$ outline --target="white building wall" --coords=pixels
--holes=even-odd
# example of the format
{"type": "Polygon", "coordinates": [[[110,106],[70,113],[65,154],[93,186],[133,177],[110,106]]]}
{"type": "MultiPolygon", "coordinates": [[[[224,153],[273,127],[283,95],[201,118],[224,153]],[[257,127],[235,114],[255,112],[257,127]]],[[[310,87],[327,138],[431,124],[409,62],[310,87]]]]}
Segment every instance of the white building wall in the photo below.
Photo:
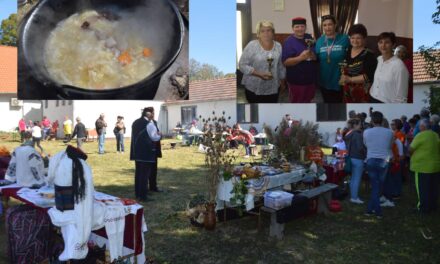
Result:
{"type": "Polygon", "coordinates": [[[161,113],[161,105],[164,103],[160,101],[146,101],[124,100],[102,100],[98,101],[84,100],[75,100],[74,103],[73,114],[74,118],[79,116],[87,129],[95,129],[95,122],[99,117],[101,113],[105,113],[105,119],[108,125],[106,137],[110,138],[114,138],[113,129],[116,123],[117,116],[123,116],[126,128],[126,132],[125,137],[131,137],[131,126],[133,122],[141,116],[142,110],[143,108],[151,106],[155,108],[155,119],[158,120],[159,129],[162,130],[160,125],[161,113]]]}
{"type": "Polygon", "coordinates": [[[37,121],[41,120],[42,115],[41,110],[41,105],[40,101],[24,101],[23,107],[14,107],[10,105],[11,98],[16,98],[17,96],[13,94],[2,94],[0,97],[0,115],[3,122],[0,122],[0,131],[14,131],[17,126],[18,128],[18,123],[20,119],[24,116],[26,120],[30,120],[37,121]]]}
{"type": "Polygon", "coordinates": [[[56,136],[59,138],[63,138],[64,136],[63,127],[63,123],[65,119],[65,116],[68,116],[73,122],[73,110],[74,104],[73,102],[70,106],[68,100],[64,100],[64,106],[63,104],[63,100],[46,100],[48,101],[44,100],[40,102],[42,102],[43,111],[42,112],[42,116],[45,116],[52,122],[58,121],[59,125],[58,131],[56,136]],[[58,107],[57,105],[57,101],[58,101],[58,107]],[[46,103],[47,101],[47,105],[46,107],[46,103]]]}
{"type": "Polygon", "coordinates": [[[397,36],[411,38],[413,37],[413,0],[361,0],[359,4],[359,9],[358,18],[359,22],[364,24],[368,30],[368,35],[378,35],[382,32],[387,31],[393,31],[397,36]]]}
{"type": "MultiPolygon", "coordinates": [[[[316,104],[259,104],[259,124],[254,124],[258,130],[261,131],[264,123],[274,128],[281,122],[282,117],[286,114],[291,114],[292,117],[297,120],[310,121],[316,123],[316,104]]],[[[406,115],[410,119],[414,114],[418,114],[423,107],[429,107],[423,100],[427,99],[426,91],[428,93],[430,85],[425,84],[423,85],[416,85],[414,91],[414,104],[347,104],[347,119],[348,117],[348,112],[352,110],[359,112],[364,112],[368,114],[370,106],[373,107],[373,110],[382,112],[389,121],[392,119],[399,118],[403,115],[406,115]]],[[[345,128],[345,121],[330,121],[328,122],[319,122],[319,131],[323,136],[326,142],[328,138],[328,144],[332,144],[335,137],[335,132],[338,127],[345,128]]],[[[249,127],[243,124],[243,127],[247,129],[249,127]]],[[[370,121],[368,117],[366,121],[370,121]]]]}
{"type": "MultiPolygon", "coordinates": [[[[198,118],[200,115],[204,118],[212,117],[212,112],[215,111],[217,115],[222,113],[222,111],[225,111],[225,115],[226,117],[230,116],[231,118],[227,123],[231,125],[236,123],[237,114],[236,113],[236,100],[223,100],[221,101],[208,102],[194,103],[188,103],[167,105],[168,115],[168,131],[169,131],[176,126],[177,122],[181,122],[181,107],[188,106],[197,106],[196,115],[198,118]]],[[[203,127],[199,127],[200,129],[203,127]]]]}

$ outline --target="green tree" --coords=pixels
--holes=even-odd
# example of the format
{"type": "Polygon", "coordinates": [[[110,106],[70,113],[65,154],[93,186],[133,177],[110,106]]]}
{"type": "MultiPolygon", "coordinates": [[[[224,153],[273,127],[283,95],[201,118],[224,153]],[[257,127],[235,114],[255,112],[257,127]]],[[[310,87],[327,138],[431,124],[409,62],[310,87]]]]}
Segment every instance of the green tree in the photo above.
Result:
{"type": "MultiPolygon", "coordinates": [[[[424,46],[419,47],[419,51],[423,57],[426,63],[426,69],[429,74],[436,79],[440,81],[440,49],[439,51],[440,44],[440,40],[430,47],[424,46]]],[[[428,97],[424,102],[429,102],[430,108],[431,113],[440,113],[440,86],[433,84],[430,88],[428,93],[428,97]]],[[[432,16],[432,20],[434,24],[440,24],[440,0],[436,0],[437,6],[436,10],[432,16]]]]}
{"type": "Polygon", "coordinates": [[[201,80],[208,80],[221,78],[228,77],[234,77],[236,73],[229,73],[225,74],[221,71],[215,66],[210,64],[205,63],[201,64],[201,63],[194,59],[190,59],[189,65],[190,71],[190,81],[201,80]]]}
{"type": "Polygon", "coordinates": [[[189,68],[190,66],[190,81],[199,80],[207,80],[221,78],[224,76],[224,73],[218,69],[218,68],[213,65],[209,64],[206,63],[202,64],[194,59],[190,59],[189,68]]]}
{"type": "Polygon", "coordinates": [[[0,35],[0,44],[2,45],[13,46],[17,46],[17,15],[12,13],[9,17],[1,22],[0,35]]]}

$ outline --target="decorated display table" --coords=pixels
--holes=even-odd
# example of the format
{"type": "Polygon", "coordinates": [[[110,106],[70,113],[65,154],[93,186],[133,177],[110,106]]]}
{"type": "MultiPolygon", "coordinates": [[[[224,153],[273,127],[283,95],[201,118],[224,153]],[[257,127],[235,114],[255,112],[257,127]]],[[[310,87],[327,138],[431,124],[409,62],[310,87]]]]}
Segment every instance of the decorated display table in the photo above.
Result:
{"type": "Polygon", "coordinates": [[[344,170],[344,164],[345,166],[344,158],[340,157],[326,156],[324,160],[325,161],[323,165],[327,178],[326,183],[333,183],[338,185],[342,184],[343,181],[346,176],[346,174],[344,170]]]}
{"type": "MultiPolygon", "coordinates": [[[[138,263],[145,263],[144,244],[144,238],[143,233],[147,231],[147,228],[144,217],[143,207],[131,200],[118,198],[104,193],[94,192],[94,207],[99,207],[104,208],[104,212],[110,208],[120,207],[123,210],[125,218],[111,218],[107,213],[103,219],[104,223],[120,221],[125,219],[123,234],[123,241],[122,256],[126,257],[135,256],[134,261],[138,263]]],[[[14,184],[0,187],[0,192],[2,196],[5,207],[7,207],[7,203],[10,197],[18,200],[24,203],[47,212],[50,208],[54,206],[54,199],[45,198],[41,196],[38,189],[23,188],[14,184]]],[[[108,237],[105,226],[96,230],[93,230],[89,240],[100,246],[106,244],[106,248],[109,248],[108,237]]],[[[89,217],[97,218],[96,214],[89,217]]]]}
{"type": "MultiPolygon", "coordinates": [[[[254,202],[255,196],[263,195],[266,190],[273,189],[285,185],[300,182],[305,174],[306,170],[302,166],[297,166],[290,171],[292,172],[278,174],[274,175],[268,175],[255,179],[249,179],[247,187],[248,189],[248,194],[246,194],[245,202],[246,210],[248,211],[252,210],[255,206],[254,202]]],[[[230,193],[233,189],[233,185],[235,181],[239,181],[239,177],[234,177],[228,181],[220,180],[217,191],[217,205],[216,210],[220,210],[227,206],[232,207],[235,206],[229,203],[233,195],[230,193]]]]}

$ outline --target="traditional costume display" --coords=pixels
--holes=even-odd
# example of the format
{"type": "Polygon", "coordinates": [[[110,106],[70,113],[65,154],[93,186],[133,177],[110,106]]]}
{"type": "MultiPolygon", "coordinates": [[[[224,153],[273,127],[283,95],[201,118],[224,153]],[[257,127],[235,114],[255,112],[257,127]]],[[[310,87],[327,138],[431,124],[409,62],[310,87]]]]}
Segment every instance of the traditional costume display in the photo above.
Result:
{"type": "Polygon", "coordinates": [[[35,149],[32,145],[32,141],[27,141],[27,142],[16,148],[12,154],[11,160],[5,175],[5,179],[10,181],[15,182],[19,185],[25,187],[30,187],[34,185],[43,185],[45,181],[44,170],[44,164],[43,159],[39,153],[35,149]]]}
{"type": "Polygon", "coordinates": [[[88,157],[80,150],[69,145],[65,151],[61,151],[51,158],[49,166],[48,181],[49,185],[53,184],[55,188],[55,199],[56,207],[49,210],[48,213],[53,224],[60,227],[65,245],[64,250],[59,257],[59,260],[64,261],[71,259],[81,259],[85,258],[88,252],[88,248],[87,243],[92,229],[93,209],[93,197],[94,189],[91,169],[85,161],[88,157]]]}

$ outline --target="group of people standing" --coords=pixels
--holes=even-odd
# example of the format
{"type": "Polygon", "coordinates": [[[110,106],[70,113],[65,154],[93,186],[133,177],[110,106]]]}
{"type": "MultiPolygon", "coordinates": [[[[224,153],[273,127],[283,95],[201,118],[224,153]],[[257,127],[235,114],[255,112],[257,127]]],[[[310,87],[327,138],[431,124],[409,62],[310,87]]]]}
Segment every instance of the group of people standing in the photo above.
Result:
{"type": "Polygon", "coordinates": [[[423,109],[420,115],[416,115],[408,121],[406,115],[398,119],[393,119],[390,124],[380,111],[370,111],[371,123],[365,122],[365,118],[351,116],[347,123],[347,129],[343,132],[343,136],[351,162],[352,170],[350,183],[351,203],[364,204],[357,194],[364,170],[367,172],[372,189],[366,212],[367,215],[375,215],[382,219],[382,207],[395,207],[395,202],[402,194],[402,180],[412,178],[407,182],[414,182],[414,186],[417,192],[417,211],[424,213],[429,213],[437,208],[440,182],[440,152],[439,125],[440,117],[436,115],[429,116],[429,111],[423,109]]]}
{"type": "Polygon", "coordinates": [[[57,120],[52,123],[45,115],[41,121],[34,121],[30,120],[26,121],[24,117],[19,120],[18,125],[18,129],[21,138],[21,142],[24,143],[26,139],[25,136],[25,132],[30,132],[32,139],[32,144],[38,146],[41,152],[45,152],[44,151],[41,145],[41,141],[49,140],[51,138],[55,135],[59,125],[57,120]]]}
{"type": "MultiPolygon", "coordinates": [[[[162,157],[161,146],[161,133],[154,118],[154,107],[147,107],[143,109],[141,117],[133,122],[132,127],[130,154],[130,160],[135,161],[135,194],[137,199],[141,201],[147,201],[152,200],[146,196],[149,189],[150,192],[162,192],[157,185],[157,164],[158,158],[162,157]]],[[[33,160],[27,158],[30,154],[34,153],[36,157],[40,157],[39,153],[35,151],[35,143],[43,151],[39,143],[44,134],[43,130],[37,122],[32,128],[25,128],[22,134],[23,140],[23,145],[17,148],[15,153],[20,153],[21,149],[25,150],[26,157],[17,157],[24,160],[19,167],[15,165],[15,161],[10,166],[9,171],[15,173],[16,170],[28,172],[33,165],[29,163],[33,160]],[[31,134],[33,138],[31,141],[31,134]]],[[[82,145],[87,135],[87,131],[79,116],[77,117],[75,126],[72,132],[72,122],[66,115],[66,120],[64,124],[65,143],[76,137],[78,150],[82,150],[82,145]]],[[[104,147],[107,124],[105,120],[105,114],[101,114],[95,123],[95,127],[98,137],[98,154],[104,154],[104,147]]],[[[124,153],[124,136],[126,129],[123,116],[118,116],[113,132],[116,136],[117,148],[118,153],[124,153]]],[[[38,163],[38,170],[32,169],[33,177],[42,181],[43,178],[38,174],[42,169],[42,163],[38,163]]],[[[43,117],[42,125],[44,128],[47,117],[43,117]]],[[[22,118],[19,124],[20,129],[24,121],[22,118]]],[[[34,184],[26,183],[26,186],[34,184]]],[[[36,159],[41,161],[41,157],[36,159]]]]}
{"type": "Polygon", "coordinates": [[[336,31],[337,25],[336,18],[332,15],[322,16],[322,36],[315,41],[310,34],[306,33],[306,19],[299,17],[292,19],[292,28],[293,34],[286,39],[282,47],[275,39],[275,29],[273,23],[265,20],[258,22],[256,27],[257,39],[248,43],[244,50],[239,62],[239,67],[243,75],[242,84],[246,90],[246,97],[249,103],[277,103],[280,91],[288,87],[290,103],[311,103],[315,96],[315,92],[319,87],[325,103],[404,103],[408,101],[408,91],[410,71],[404,64],[405,48],[400,45],[398,50],[401,58],[393,54],[396,43],[396,35],[391,32],[383,32],[378,37],[378,46],[381,56],[377,57],[372,51],[366,48],[367,30],[363,24],[355,24],[348,31],[348,35],[336,31]]]}

